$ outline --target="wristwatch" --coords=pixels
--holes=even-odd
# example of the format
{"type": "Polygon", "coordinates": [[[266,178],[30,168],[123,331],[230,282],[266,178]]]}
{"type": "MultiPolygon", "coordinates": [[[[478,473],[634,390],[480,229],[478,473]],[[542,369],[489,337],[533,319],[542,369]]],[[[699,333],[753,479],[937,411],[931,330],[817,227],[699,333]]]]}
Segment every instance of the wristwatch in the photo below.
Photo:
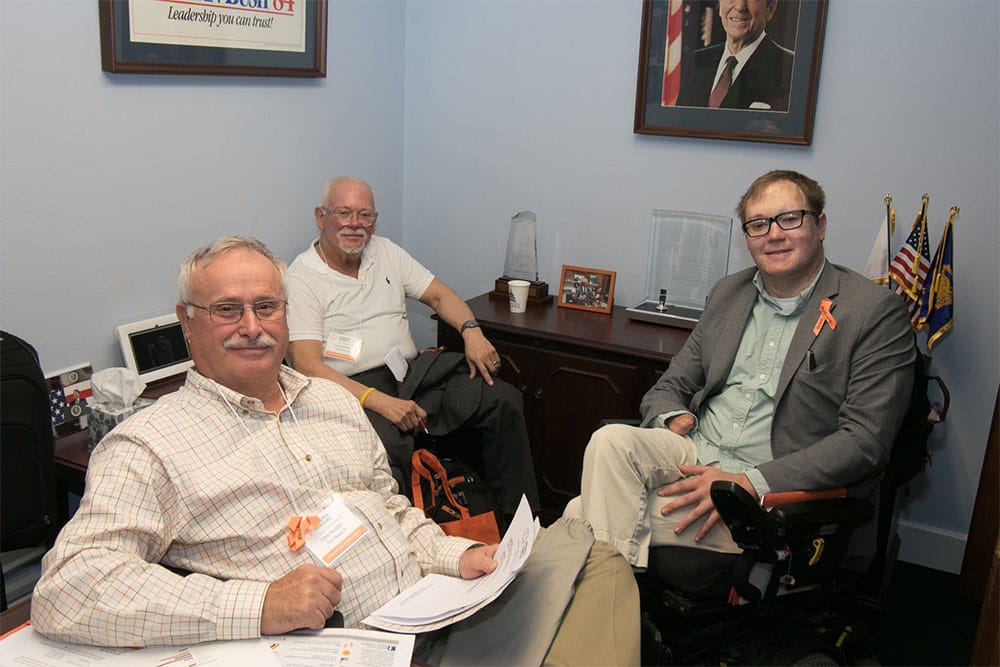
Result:
{"type": "Polygon", "coordinates": [[[459,330],[460,334],[464,332],[466,329],[475,328],[479,328],[480,326],[479,322],[473,319],[472,320],[468,320],[462,323],[459,330]]]}

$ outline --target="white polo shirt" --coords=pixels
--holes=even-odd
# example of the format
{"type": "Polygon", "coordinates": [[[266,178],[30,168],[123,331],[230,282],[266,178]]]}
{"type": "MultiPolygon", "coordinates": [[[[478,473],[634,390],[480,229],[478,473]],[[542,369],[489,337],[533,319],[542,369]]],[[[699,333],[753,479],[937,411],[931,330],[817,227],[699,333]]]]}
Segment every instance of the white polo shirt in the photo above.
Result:
{"type": "Polygon", "coordinates": [[[399,246],[386,238],[373,235],[363,252],[357,279],[333,270],[321,259],[312,244],[292,262],[287,272],[289,303],[287,315],[290,340],[320,340],[324,345],[331,334],[350,336],[361,340],[361,349],[355,361],[324,356],[324,363],[345,375],[352,375],[384,364],[385,355],[396,345],[407,360],[418,354],[407,321],[406,298],[420,299],[435,276],[399,246]]]}

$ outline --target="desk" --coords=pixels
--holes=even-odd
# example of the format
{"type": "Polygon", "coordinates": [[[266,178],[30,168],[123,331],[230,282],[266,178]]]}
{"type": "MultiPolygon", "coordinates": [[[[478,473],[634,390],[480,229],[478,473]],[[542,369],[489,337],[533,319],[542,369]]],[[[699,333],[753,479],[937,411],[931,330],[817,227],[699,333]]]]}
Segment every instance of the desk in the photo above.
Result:
{"type": "MultiPolygon", "coordinates": [[[[53,444],[54,460],[54,471],[57,499],[57,519],[60,529],[68,520],[68,494],[73,493],[79,496],[83,495],[87,468],[89,463],[90,455],[89,446],[90,440],[88,431],[79,431],[56,439],[53,444]]],[[[182,373],[159,381],[150,385],[143,391],[142,396],[148,398],[156,398],[176,390],[183,384],[186,374],[182,373]]]]}
{"type": "Polygon", "coordinates": [[[30,619],[30,606],[31,600],[28,598],[10,606],[0,614],[0,636],[13,629],[18,627],[30,619]]]}
{"type": "MultiPolygon", "coordinates": [[[[640,399],[666,369],[672,357],[679,352],[691,331],[686,329],[631,320],[624,307],[614,306],[610,315],[559,307],[554,304],[541,305],[529,304],[525,313],[511,314],[506,299],[497,300],[485,294],[467,301],[482,329],[504,359],[500,376],[521,390],[542,506],[540,518],[546,525],[560,516],[568,499],[578,496],[584,449],[601,419],[637,418],[640,399]]],[[[454,329],[438,320],[438,344],[462,350],[462,338],[454,329]]]]}

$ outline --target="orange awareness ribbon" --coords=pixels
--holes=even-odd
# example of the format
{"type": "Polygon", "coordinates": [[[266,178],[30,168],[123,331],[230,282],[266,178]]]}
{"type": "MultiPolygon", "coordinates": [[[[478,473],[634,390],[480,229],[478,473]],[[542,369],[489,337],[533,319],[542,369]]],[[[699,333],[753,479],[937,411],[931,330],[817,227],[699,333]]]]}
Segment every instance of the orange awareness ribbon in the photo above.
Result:
{"type": "Polygon", "coordinates": [[[295,516],[290,519],[287,525],[288,529],[287,541],[290,549],[294,552],[298,552],[305,544],[306,532],[315,528],[320,524],[319,516],[311,515],[306,517],[299,516],[295,516]]]}
{"type": "Polygon", "coordinates": [[[828,324],[831,330],[835,330],[837,323],[832,314],[832,310],[834,306],[830,299],[824,298],[821,302],[819,308],[820,314],[813,328],[813,335],[817,337],[822,329],[824,323],[828,324]]]}

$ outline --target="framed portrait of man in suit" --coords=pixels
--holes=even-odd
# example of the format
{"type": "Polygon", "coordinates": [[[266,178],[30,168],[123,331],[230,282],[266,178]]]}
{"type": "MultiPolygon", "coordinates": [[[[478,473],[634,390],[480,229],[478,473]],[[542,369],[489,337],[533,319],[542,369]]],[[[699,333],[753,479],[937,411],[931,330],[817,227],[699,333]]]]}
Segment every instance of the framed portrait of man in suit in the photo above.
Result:
{"type": "Polygon", "coordinates": [[[641,34],[634,128],[635,133],[807,145],[811,142],[827,0],[644,0],[641,34]]]}

